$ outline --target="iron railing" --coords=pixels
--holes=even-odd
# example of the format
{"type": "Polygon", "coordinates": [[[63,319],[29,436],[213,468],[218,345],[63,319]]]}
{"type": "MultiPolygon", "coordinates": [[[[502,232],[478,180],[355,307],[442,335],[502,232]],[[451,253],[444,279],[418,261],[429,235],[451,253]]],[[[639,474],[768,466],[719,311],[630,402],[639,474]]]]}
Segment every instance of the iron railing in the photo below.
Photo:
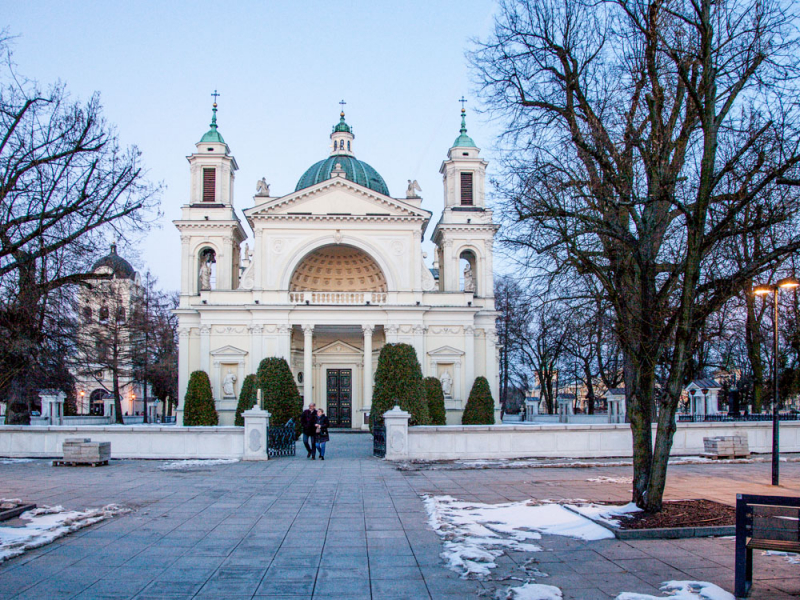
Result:
{"type": "MultiPolygon", "coordinates": [[[[730,415],[726,414],[702,415],[677,414],[677,422],[768,422],[772,421],[772,414],[767,414],[730,415]]],[[[796,413],[781,413],[778,420],[785,421],[795,421],[800,420],[800,414],[796,413]]]]}
{"type": "Polygon", "coordinates": [[[295,456],[296,448],[296,432],[294,422],[290,420],[285,426],[272,426],[268,428],[268,456],[271,458],[285,456],[295,456]]]}
{"type": "Polygon", "coordinates": [[[372,435],[373,433],[373,456],[381,458],[385,457],[386,451],[386,429],[385,425],[373,425],[372,435]]]}

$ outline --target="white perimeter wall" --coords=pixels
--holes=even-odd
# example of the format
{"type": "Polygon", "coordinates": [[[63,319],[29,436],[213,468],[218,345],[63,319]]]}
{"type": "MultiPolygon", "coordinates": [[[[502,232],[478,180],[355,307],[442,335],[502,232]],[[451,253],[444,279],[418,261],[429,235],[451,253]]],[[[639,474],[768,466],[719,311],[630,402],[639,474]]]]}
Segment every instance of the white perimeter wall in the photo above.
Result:
{"type": "MultiPolygon", "coordinates": [[[[632,436],[629,424],[571,425],[505,425],[483,426],[421,426],[408,428],[407,456],[394,456],[391,450],[393,439],[387,439],[387,457],[396,460],[414,459],[433,460],[463,459],[534,458],[577,458],[632,457],[632,436]]],[[[751,453],[771,453],[772,425],[768,422],[749,422],[745,423],[692,423],[678,424],[672,450],[674,456],[701,454],[704,450],[703,437],[746,435],[751,453]]],[[[780,447],[782,452],[800,452],[800,422],[780,422],[780,447]]],[[[396,440],[396,448],[403,449],[402,440],[396,440]]],[[[653,426],[653,440],[657,429],[653,426]]]]}
{"type": "Polygon", "coordinates": [[[0,457],[63,457],[62,445],[65,438],[89,438],[94,442],[111,442],[111,458],[168,459],[217,458],[242,458],[244,449],[244,428],[238,427],[114,426],[97,427],[91,426],[70,427],[66,426],[43,427],[17,426],[1,426],[0,431],[0,457]]]}

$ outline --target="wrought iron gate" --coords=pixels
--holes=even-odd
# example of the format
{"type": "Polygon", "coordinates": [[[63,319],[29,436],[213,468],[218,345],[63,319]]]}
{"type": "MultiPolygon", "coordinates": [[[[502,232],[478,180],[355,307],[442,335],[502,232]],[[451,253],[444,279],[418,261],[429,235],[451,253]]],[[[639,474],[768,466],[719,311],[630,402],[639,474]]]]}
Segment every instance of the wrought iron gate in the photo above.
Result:
{"type": "Polygon", "coordinates": [[[386,429],[385,425],[373,425],[373,455],[381,458],[385,457],[386,451],[386,429]]]}
{"type": "Polygon", "coordinates": [[[270,458],[284,456],[295,456],[296,446],[296,434],[294,422],[291,419],[285,426],[272,426],[268,428],[268,455],[270,458]]]}

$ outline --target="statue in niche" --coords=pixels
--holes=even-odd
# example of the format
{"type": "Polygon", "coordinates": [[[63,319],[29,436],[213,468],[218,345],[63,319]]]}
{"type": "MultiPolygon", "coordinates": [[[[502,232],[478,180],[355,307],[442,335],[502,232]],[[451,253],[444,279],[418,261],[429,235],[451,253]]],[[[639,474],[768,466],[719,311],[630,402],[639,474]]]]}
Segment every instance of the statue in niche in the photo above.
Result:
{"type": "Polygon", "coordinates": [[[448,371],[444,371],[440,378],[441,383],[444,396],[448,398],[452,396],[452,378],[448,371]]]}
{"type": "Polygon", "coordinates": [[[210,255],[208,255],[205,260],[202,264],[199,272],[200,288],[201,291],[210,290],[211,288],[211,276],[212,272],[211,265],[212,261],[210,255]]]}
{"type": "Polygon", "coordinates": [[[270,185],[266,181],[263,176],[257,183],[256,196],[270,197],[270,185]]]}
{"type": "Polygon", "coordinates": [[[235,397],[235,389],[234,385],[237,379],[235,375],[229,370],[223,381],[223,396],[227,398],[235,397]]]}
{"type": "Polygon", "coordinates": [[[464,292],[475,292],[475,284],[471,265],[468,261],[464,270],[464,292]]]}
{"type": "Polygon", "coordinates": [[[417,193],[422,191],[421,188],[416,180],[408,180],[408,186],[406,194],[406,198],[417,198],[419,197],[417,193]]]}

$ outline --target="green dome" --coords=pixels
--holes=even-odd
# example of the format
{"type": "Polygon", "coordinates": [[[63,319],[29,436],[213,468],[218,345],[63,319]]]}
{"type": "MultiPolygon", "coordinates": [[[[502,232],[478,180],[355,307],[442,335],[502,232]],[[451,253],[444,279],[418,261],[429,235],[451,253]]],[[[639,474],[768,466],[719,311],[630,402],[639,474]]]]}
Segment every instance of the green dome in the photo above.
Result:
{"type": "Polygon", "coordinates": [[[224,139],[218,131],[215,124],[209,131],[204,134],[199,143],[216,143],[225,144],[224,139]]]}
{"type": "Polygon", "coordinates": [[[343,111],[340,115],[340,122],[333,128],[333,132],[341,132],[352,133],[352,129],[345,121],[345,116],[343,111]]]}
{"type": "Polygon", "coordinates": [[[467,131],[465,119],[465,111],[462,107],[461,116],[462,120],[461,125],[460,134],[453,144],[452,148],[457,148],[462,147],[464,148],[477,147],[475,143],[470,136],[467,135],[467,131]]]}
{"type": "Polygon", "coordinates": [[[338,162],[345,173],[345,178],[353,182],[373,190],[389,197],[389,192],[385,181],[375,169],[365,162],[345,154],[337,154],[316,163],[309,168],[298,181],[295,191],[307,188],[332,178],[332,172],[338,162]]]}

